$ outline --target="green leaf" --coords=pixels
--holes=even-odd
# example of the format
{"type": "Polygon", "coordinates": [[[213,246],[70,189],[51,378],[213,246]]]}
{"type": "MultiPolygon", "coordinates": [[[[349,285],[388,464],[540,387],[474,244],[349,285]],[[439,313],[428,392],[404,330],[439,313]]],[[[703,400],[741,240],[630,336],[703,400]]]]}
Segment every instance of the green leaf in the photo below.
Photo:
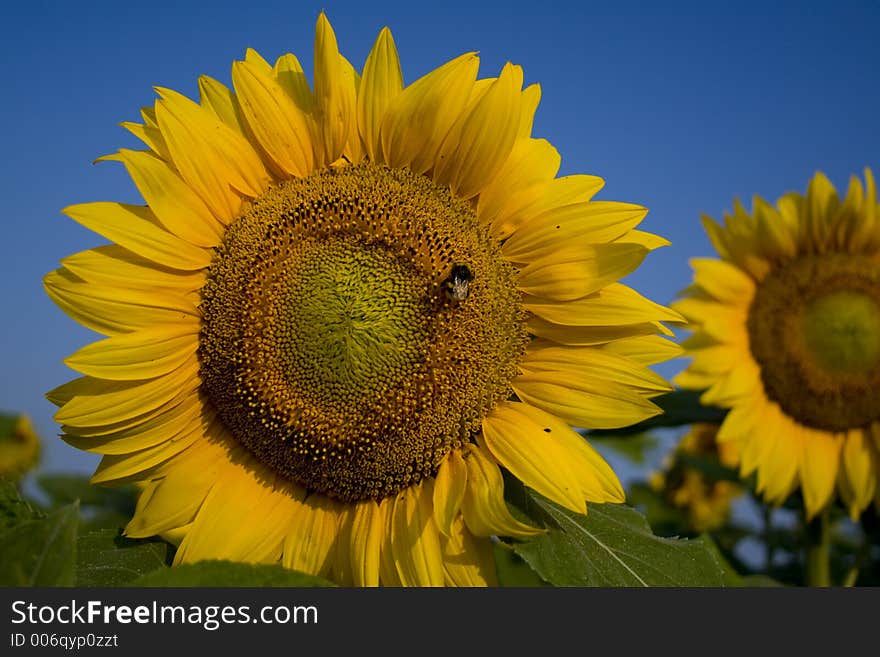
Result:
{"type": "Polygon", "coordinates": [[[74,584],[77,532],[79,520],[79,506],[75,503],[59,509],[45,517],[19,523],[0,533],[0,585],[27,586],[69,586],[74,584]]]}
{"type": "Polygon", "coordinates": [[[27,521],[44,517],[44,514],[22,498],[16,485],[9,480],[0,477],[0,532],[27,521]]]}
{"type": "Polygon", "coordinates": [[[510,546],[502,543],[493,544],[498,584],[504,587],[539,587],[548,585],[538,575],[510,546]]]}
{"type": "Polygon", "coordinates": [[[514,544],[514,550],[545,580],[557,586],[723,586],[724,573],[711,549],[699,539],[690,540],[668,539],[655,536],[643,516],[629,506],[614,504],[590,504],[587,516],[571,512],[529,490],[525,512],[536,521],[543,522],[549,531],[526,542],[514,544]]]}
{"type": "Polygon", "coordinates": [[[663,414],[648,419],[642,422],[624,428],[607,430],[594,430],[587,432],[591,438],[601,436],[638,434],[659,427],[676,427],[700,422],[721,423],[726,416],[727,410],[712,406],[706,406],[700,403],[699,398],[703,394],[699,391],[681,390],[674,391],[654,398],[650,400],[663,410],[663,414]]]}
{"type": "Polygon", "coordinates": [[[78,562],[76,569],[76,582],[78,586],[124,586],[141,576],[167,566],[169,562],[172,549],[170,545],[160,540],[134,540],[123,537],[118,530],[109,529],[86,532],[79,536],[77,543],[78,562]]]}
{"type": "Polygon", "coordinates": [[[107,488],[93,485],[86,476],[65,474],[45,474],[37,477],[37,482],[46,493],[53,505],[66,505],[78,500],[82,506],[95,506],[106,510],[111,509],[129,516],[133,513],[136,501],[136,492],[133,487],[113,488],[107,488]]]}
{"type": "Polygon", "coordinates": [[[277,565],[263,565],[249,564],[226,561],[203,561],[201,562],[160,569],[132,581],[130,586],[159,587],[216,587],[220,586],[239,587],[316,587],[333,586],[332,582],[321,578],[286,569],[277,565]]]}
{"type": "Polygon", "coordinates": [[[728,587],[778,587],[783,586],[781,583],[764,574],[751,574],[743,575],[739,574],[729,561],[724,556],[717,544],[709,534],[702,534],[700,538],[715,557],[723,571],[724,581],[724,585],[728,587]]]}

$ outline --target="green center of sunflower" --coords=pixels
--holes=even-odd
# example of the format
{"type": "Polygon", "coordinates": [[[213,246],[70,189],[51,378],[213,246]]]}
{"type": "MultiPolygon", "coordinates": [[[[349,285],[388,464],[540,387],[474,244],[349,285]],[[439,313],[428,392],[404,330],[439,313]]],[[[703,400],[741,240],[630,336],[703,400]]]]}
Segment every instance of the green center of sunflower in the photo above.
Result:
{"type": "Polygon", "coordinates": [[[357,165],[280,183],[255,200],[229,227],[202,290],[203,325],[199,350],[203,390],[233,437],[273,471],[312,490],[346,502],[383,498],[434,474],[448,451],[470,440],[493,405],[511,395],[510,383],[527,340],[513,266],[501,259],[498,244],[479,223],[471,207],[420,175],[375,165],[357,165]]]}
{"type": "Polygon", "coordinates": [[[856,375],[868,372],[877,365],[880,354],[880,307],[875,300],[866,294],[849,290],[842,290],[819,296],[806,305],[803,314],[803,325],[804,341],[806,348],[818,366],[828,372],[843,375],[856,375]]]}
{"type": "Polygon", "coordinates": [[[880,265],[867,257],[827,254],[800,259],[769,274],[759,285],[749,313],[748,328],[752,353],[761,367],[762,380],[768,397],[777,402],[786,413],[807,426],[830,431],[843,431],[864,426],[880,418],[876,392],[880,384],[880,265]]]}

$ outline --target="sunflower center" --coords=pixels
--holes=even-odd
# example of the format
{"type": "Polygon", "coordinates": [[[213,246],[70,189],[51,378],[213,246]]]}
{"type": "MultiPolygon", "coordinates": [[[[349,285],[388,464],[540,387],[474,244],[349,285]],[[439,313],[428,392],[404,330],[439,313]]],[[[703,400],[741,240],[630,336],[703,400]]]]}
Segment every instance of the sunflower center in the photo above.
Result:
{"type": "Polygon", "coordinates": [[[493,405],[511,394],[509,384],[527,340],[513,266],[501,259],[498,244],[479,223],[472,209],[423,176],[375,165],[357,165],[280,183],[250,204],[228,229],[202,290],[203,322],[199,350],[203,388],[231,435],[271,470],[308,488],[346,502],[385,497],[436,473],[437,466],[450,450],[470,440],[493,405]]]}
{"type": "Polygon", "coordinates": [[[880,418],[876,392],[880,383],[880,265],[867,257],[826,254],[801,259],[768,275],[760,284],[750,310],[748,325],[752,353],[761,366],[762,378],[767,395],[795,419],[808,426],[830,431],[844,431],[866,425],[880,418]]]}
{"type": "Polygon", "coordinates": [[[828,372],[841,375],[866,373],[875,367],[880,356],[880,308],[874,299],[864,293],[848,290],[842,290],[817,297],[807,304],[803,313],[803,328],[805,347],[818,366],[828,372]]]}

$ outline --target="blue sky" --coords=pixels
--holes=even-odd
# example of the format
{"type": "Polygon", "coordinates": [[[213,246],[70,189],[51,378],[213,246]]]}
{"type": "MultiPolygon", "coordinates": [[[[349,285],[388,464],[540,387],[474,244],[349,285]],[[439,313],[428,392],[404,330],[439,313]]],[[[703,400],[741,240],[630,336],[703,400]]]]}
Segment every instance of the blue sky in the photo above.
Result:
{"type": "MultiPolygon", "coordinates": [[[[561,174],[592,173],[607,179],[599,198],[640,203],[651,209],[643,227],[672,239],[673,246],[654,253],[627,282],[658,302],[668,303],[691,280],[687,259],[712,253],[698,220],[702,212],[718,218],[736,196],[748,201],[754,193],[773,199],[790,190],[803,190],[815,170],[823,170],[839,188],[867,165],[880,175],[880,39],[880,2],[790,3],[512,2],[285,2],[142,3],[125,8],[119,2],[54,2],[6,3],[0,11],[0,50],[5,67],[0,118],[5,157],[2,184],[4,245],[0,276],[4,315],[0,325],[0,410],[28,412],[47,444],[43,468],[89,470],[97,460],[61,443],[44,392],[74,376],[60,361],[94,337],[60,312],[42,292],[41,277],[67,255],[103,242],[58,213],[68,204],[97,200],[140,201],[119,164],[90,164],[97,156],[139,144],[117,123],[137,119],[139,107],[153,103],[152,85],[168,86],[195,97],[197,76],[206,73],[228,83],[231,61],[253,46],[270,60],[290,50],[311,70],[314,23],[320,9],[327,11],[345,55],[360,69],[378,30],[388,24],[395,37],[407,83],[463,51],[481,51],[481,75],[495,75],[508,59],[525,67],[526,83],[540,82],[544,91],[534,128],[535,135],[549,139],[563,155],[561,174]]],[[[682,369],[680,360],[660,367],[667,376],[682,369]]]]}

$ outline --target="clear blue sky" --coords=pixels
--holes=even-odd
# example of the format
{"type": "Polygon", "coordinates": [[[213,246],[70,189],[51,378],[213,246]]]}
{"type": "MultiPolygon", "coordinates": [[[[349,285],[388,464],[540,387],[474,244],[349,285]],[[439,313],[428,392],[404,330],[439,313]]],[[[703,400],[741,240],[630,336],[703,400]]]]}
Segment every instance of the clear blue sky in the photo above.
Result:
{"type": "MultiPolygon", "coordinates": [[[[36,2],[6,3],[0,11],[0,48],[5,69],[0,116],[4,153],[2,187],[4,235],[0,282],[4,313],[0,326],[0,409],[28,412],[47,442],[43,468],[89,470],[98,460],[61,443],[44,392],[74,376],[60,360],[93,338],[47,300],[39,279],[64,256],[102,242],[58,213],[67,204],[98,200],[140,201],[119,164],[91,165],[92,159],[120,148],[140,146],[118,123],[139,118],[139,107],[153,103],[152,85],[170,86],[195,98],[197,75],[207,73],[228,83],[231,61],[253,46],[270,60],[290,50],[311,70],[315,18],[326,9],[345,55],[360,69],[379,28],[387,24],[395,35],[407,83],[461,52],[478,49],[482,57],[481,75],[495,75],[507,59],[524,66],[527,83],[540,82],[544,91],[534,133],[551,141],[563,155],[562,173],[594,173],[607,179],[601,198],[637,202],[651,209],[643,227],[671,238],[673,246],[654,253],[628,282],[658,302],[668,303],[690,280],[687,258],[711,254],[698,220],[703,212],[719,218],[736,195],[748,200],[755,193],[774,199],[788,190],[802,190],[815,170],[824,170],[838,187],[867,165],[880,175],[880,2],[713,2],[466,2],[298,1],[233,3],[218,0],[203,3],[36,2]]],[[[682,368],[681,361],[660,368],[668,376],[682,368]]]]}

